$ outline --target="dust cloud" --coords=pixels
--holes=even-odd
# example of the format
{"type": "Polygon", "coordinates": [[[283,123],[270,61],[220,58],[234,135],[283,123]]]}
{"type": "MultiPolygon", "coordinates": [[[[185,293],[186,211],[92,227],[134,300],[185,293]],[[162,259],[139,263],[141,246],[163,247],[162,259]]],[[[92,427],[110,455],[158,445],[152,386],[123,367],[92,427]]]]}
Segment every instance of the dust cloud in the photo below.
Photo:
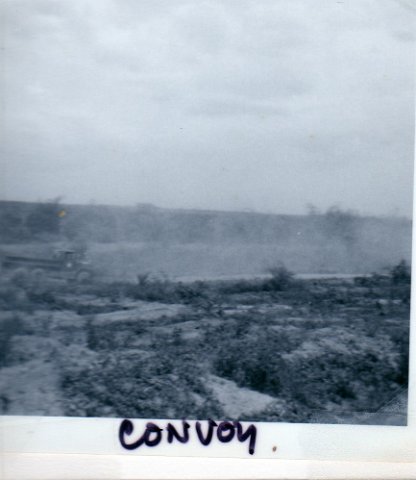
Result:
{"type": "Polygon", "coordinates": [[[0,202],[1,252],[26,255],[47,256],[56,248],[69,248],[86,250],[95,268],[103,278],[136,279],[138,275],[146,273],[165,276],[172,278],[190,276],[205,278],[235,275],[256,275],[266,273],[269,269],[282,264],[295,273],[370,273],[388,268],[403,259],[409,263],[411,258],[411,221],[403,217],[366,217],[334,207],[323,213],[312,211],[305,215],[276,215],[255,213],[160,209],[151,205],[139,205],[135,207],[120,207],[97,205],[64,205],[58,200],[45,203],[0,202]]]}

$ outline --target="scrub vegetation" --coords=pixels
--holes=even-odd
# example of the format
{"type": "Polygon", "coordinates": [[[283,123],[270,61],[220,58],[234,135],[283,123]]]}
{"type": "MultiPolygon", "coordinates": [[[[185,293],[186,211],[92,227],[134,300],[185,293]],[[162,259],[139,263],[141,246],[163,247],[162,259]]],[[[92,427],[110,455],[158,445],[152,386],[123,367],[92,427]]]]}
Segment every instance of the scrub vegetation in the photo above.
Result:
{"type": "Polygon", "coordinates": [[[352,278],[299,279],[281,264],[270,270],[270,275],[263,278],[183,283],[141,273],[135,282],[104,282],[97,280],[81,286],[46,277],[36,283],[30,278],[3,275],[0,288],[1,332],[0,406],[2,414],[25,414],[204,419],[208,418],[261,421],[370,423],[402,424],[406,422],[406,392],[408,377],[408,354],[410,291],[410,269],[404,261],[384,273],[352,278]],[[390,411],[385,406],[399,400],[399,406],[390,411]]]}

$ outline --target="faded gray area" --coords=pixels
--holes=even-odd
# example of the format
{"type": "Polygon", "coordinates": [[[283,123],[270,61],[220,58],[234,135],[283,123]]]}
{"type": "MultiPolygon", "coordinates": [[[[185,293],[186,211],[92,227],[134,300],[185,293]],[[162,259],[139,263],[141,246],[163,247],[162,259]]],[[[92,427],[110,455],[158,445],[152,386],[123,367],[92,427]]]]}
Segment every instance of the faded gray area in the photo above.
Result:
{"type": "Polygon", "coordinates": [[[415,11],[411,2],[386,0],[319,1],[177,1],[7,0],[1,3],[3,124],[1,197],[10,200],[43,200],[62,195],[66,202],[119,204],[152,203],[163,207],[301,213],[309,202],[324,210],[335,204],[367,214],[397,214],[411,216],[414,121],[414,39],[415,11]]]}

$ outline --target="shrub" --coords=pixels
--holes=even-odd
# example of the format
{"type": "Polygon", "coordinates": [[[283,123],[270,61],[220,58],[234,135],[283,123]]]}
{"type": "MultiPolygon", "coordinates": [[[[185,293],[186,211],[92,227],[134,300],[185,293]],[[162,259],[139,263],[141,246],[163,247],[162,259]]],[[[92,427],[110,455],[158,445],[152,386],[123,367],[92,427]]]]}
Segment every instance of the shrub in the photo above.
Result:
{"type": "Polygon", "coordinates": [[[402,373],[401,353],[393,342],[386,336],[380,335],[372,337],[350,331],[347,327],[333,327],[303,331],[301,337],[294,336],[290,330],[278,332],[270,328],[249,332],[242,338],[236,338],[219,348],[214,365],[217,374],[233,380],[242,387],[246,387],[285,399],[290,402],[296,401],[308,408],[325,409],[329,402],[341,405],[346,398],[357,409],[374,409],[391,395],[392,390],[400,384],[402,373]]]}
{"type": "Polygon", "coordinates": [[[390,270],[390,274],[393,285],[404,284],[410,284],[411,280],[411,269],[409,265],[408,265],[404,259],[401,262],[390,270]]]}
{"type": "MultiPolygon", "coordinates": [[[[271,328],[251,329],[246,325],[244,333],[239,331],[240,320],[234,325],[227,325],[218,332],[220,337],[231,339],[227,342],[222,341],[217,352],[217,357],[214,361],[214,367],[217,374],[233,380],[242,387],[248,387],[261,392],[279,396],[282,387],[279,370],[280,366],[279,358],[282,354],[289,351],[299,343],[299,339],[292,338],[283,332],[278,333],[271,328]]],[[[216,341],[214,336],[211,332],[211,342],[216,341]]]]}
{"type": "Polygon", "coordinates": [[[156,355],[138,350],[101,353],[85,362],[69,367],[67,362],[61,362],[64,370],[62,384],[67,400],[66,415],[79,415],[81,411],[87,416],[114,416],[152,418],[197,418],[218,417],[221,413],[220,407],[205,388],[202,378],[203,372],[193,357],[186,354],[179,356],[176,347],[165,344],[156,355]],[[194,367],[189,371],[190,363],[194,367]]]}
{"type": "Polygon", "coordinates": [[[273,289],[274,290],[284,290],[290,286],[293,282],[294,273],[289,270],[282,264],[275,267],[271,267],[268,271],[272,276],[271,280],[268,282],[273,289]]]}

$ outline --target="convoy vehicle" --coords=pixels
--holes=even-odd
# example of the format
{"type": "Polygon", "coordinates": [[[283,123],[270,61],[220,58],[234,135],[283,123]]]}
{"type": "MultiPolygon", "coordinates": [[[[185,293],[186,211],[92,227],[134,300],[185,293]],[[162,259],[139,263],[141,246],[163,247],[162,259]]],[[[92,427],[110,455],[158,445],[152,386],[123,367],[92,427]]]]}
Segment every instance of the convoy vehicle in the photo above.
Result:
{"type": "Polygon", "coordinates": [[[6,255],[2,257],[1,262],[2,269],[9,270],[19,270],[24,272],[33,279],[44,277],[48,277],[72,280],[83,283],[88,281],[93,277],[93,272],[90,267],[90,262],[84,252],[72,250],[56,250],[51,258],[37,258],[31,257],[6,255]]]}

